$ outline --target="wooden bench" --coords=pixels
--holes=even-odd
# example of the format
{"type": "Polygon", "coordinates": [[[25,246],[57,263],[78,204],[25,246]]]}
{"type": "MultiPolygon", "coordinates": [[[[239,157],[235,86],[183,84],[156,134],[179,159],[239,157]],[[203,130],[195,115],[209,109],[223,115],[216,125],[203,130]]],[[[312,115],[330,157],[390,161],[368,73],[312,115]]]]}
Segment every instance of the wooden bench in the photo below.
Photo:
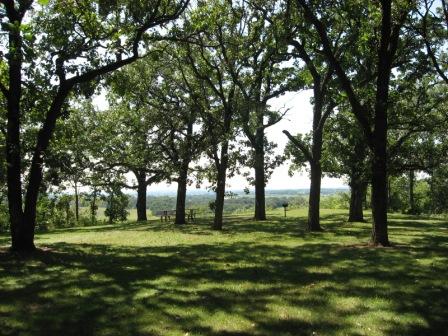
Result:
{"type": "Polygon", "coordinates": [[[174,210],[160,210],[162,211],[157,211],[153,214],[156,216],[160,216],[161,221],[165,220],[166,221],[167,221],[171,219],[171,216],[175,215],[176,211],[174,210]]]}
{"type": "MultiPolygon", "coordinates": [[[[160,217],[161,221],[165,220],[166,221],[170,220],[171,218],[172,215],[173,217],[176,213],[176,210],[159,210],[161,211],[156,211],[154,214],[155,216],[160,217]]],[[[190,220],[193,222],[195,221],[197,213],[197,209],[186,209],[187,221],[190,220]]]]}
{"type": "Polygon", "coordinates": [[[197,213],[197,209],[186,209],[187,219],[187,221],[190,220],[193,222],[195,221],[197,213]]]}

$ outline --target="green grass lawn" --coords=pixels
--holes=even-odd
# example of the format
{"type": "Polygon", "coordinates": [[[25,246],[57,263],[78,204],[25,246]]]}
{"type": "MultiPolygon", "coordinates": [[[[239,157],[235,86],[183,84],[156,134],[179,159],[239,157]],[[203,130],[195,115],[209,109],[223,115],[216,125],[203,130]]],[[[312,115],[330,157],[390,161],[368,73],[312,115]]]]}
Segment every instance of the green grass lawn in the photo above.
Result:
{"type": "MultiPolygon", "coordinates": [[[[106,222],[108,221],[108,217],[105,216],[104,211],[105,213],[105,208],[103,207],[99,207],[97,211],[97,215],[96,219],[99,221],[106,222]]],[[[129,221],[136,221],[137,219],[137,210],[134,208],[126,210],[128,211],[128,217],[127,217],[129,221]]],[[[83,216],[87,218],[90,218],[90,209],[85,207],[80,207],[80,212],[81,216],[83,216]]],[[[153,219],[155,218],[150,210],[147,210],[147,215],[148,219],[153,219]]]]}
{"type": "MultiPolygon", "coordinates": [[[[0,255],[0,335],[221,335],[448,335],[448,222],[398,215],[391,215],[390,237],[395,246],[391,248],[372,248],[367,246],[370,230],[370,223],[346,223],[346,212],[337,210],[322,210],[324,233],[305,233],[306,210],[289,211],[286,220],[280,210],[269,214],[267,222],[255,222],[244,216],[227,217],[224,232],[210,231],[208,219],[180,227],[154,220],[146,224],[136,223],[61,230],[37,235],[37,245],[43,249],[31,257],[11,257],[4,248],[0,255]]],[[[10,242],[8,236],[0,236],[0,246],[6,247],[10,242]]]]}
{"type": "MultiPolygon", "coordinates": [[[[107,223],[109,218],[105,216],[104,211],[105,213],[105,209],[104,207],[100,207],[99,209],[98,207],[97,215],[96,219],[101,222],[107,223]]],[[[128,213],[127,219],[132,222],[137,220],[137,212],[136,208],[131,208],[133,209],[127,209],[128,213]]],[[[85,208],[80,208],[80,214],[86,218],[90,218],[90,214],[89,209],[84,207],[85,208]]],[[[147,210],[147,217],[149,220],[154,219],[160,219],[160,217],[158,216],[154,216],[150,210],[147,210]]],[[[212,211],[207,211],[201,210],[200,213],[201,216],[205,216],[204,215],[208,217],[213,215],[212,211]]]]}

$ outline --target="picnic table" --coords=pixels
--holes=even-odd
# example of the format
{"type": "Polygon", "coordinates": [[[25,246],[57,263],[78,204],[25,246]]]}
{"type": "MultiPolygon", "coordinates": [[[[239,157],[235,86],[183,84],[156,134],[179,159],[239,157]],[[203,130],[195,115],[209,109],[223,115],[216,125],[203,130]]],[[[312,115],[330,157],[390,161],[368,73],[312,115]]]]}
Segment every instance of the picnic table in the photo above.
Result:
{"type": "Polygon", "coordinates": [[[187,215],[187,221],[190,220],[194,222],[195,221],[198,209],[190,208],[188,209],[186,209],[187,215]]]}
{"type": "Polygon", "coordinates": [[[161,221],[165,220],[166,221],[167,221],[171,219],[171,216],[175,215],[176,211],[177,210],[160,210],[155,212],[155,216],[160,216],[161,221]]]}
{"type": "MultiPolygon", "coordinates": [[[[176,214],[176,210],[159,210],[161,211],[156,211],[154,215],[156,216],[160,216],[161,221],[167,221],[171,219],[171,216],[173,216],[176,214]]],[[[188,208],[190,209],[186,209],[187,221],[190,220],[194,222],[195,221],[198,209],[188,208]]]]}

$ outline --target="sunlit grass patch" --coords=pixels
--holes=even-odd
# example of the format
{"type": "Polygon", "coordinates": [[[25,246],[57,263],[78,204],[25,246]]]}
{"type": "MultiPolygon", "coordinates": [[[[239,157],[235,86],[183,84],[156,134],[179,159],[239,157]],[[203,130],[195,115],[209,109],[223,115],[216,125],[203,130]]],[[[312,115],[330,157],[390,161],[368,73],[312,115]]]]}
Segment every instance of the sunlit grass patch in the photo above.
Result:
{"type": "Polygon", "coordinates": [[[447,329],[447,309],[445,299],[448,295],[448,232],[444,221],[391,214],[390,238],[395,247],[378,249],[367,245],[371,228],[369,223],[347,223],[344,210],[322,210],[322,222],[325,232],[306,233],[306,210],[289,210],[286,219],[281,211],[269,213],[267,222],[254,222],[249,214],[226,217],[224,232],[211,231],[209,218],[200,219],[195,223],[180,227],[156,220],[145,223],[125,223],[75,229],[66,229],[37,235],[37,245],[46,249],[29,258],[12,257],[4,252],[0,254],[0,334],[9,335],[231,335],[443,335],[447,329]]]}

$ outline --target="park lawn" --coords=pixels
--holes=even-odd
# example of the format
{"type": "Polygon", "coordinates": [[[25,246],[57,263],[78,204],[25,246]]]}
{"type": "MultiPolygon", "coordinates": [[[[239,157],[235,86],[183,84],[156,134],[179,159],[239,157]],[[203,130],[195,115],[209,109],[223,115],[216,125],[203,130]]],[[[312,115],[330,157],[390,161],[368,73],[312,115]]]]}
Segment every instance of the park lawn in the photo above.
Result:
{"type": "MultiPolygon", "coordinates": [[[[104,213],[106,209],[105,207],[99,207],[97,211],[97,214],[96,219],[100,222],[108,223],[108,218],[104,213]]],[[[128,220],[132,222],[137,220],[137,210],[134,208],[130,209],[127,209],[128,213],[128,217],[127,215],[128,220]]],[[[80,215],[86,218],[90,218],[90,209],[86,207],[81,207],[80,210],[80,215]]],[[[153,213],[149,210],[146,211],[148,219],[154,219],[157,218],[151,214],[153,213]]]]}
{"type": "MultiPolygon", "coordinates": [[[[97,221],[104,224],[108,223],[108,218],[105,214],[104,211],[105,213],[106,208],[102,207],[99,207],[97,211],[97,215],[96,217],[97,221]]],[[[133,222],[137,221],[137,212],[136,208],[131,208],[133,209],[127,209],[128,213],[127,217],[128,221],[133,222]]],[[[80,207],[80,215],[86,218],[90,218],[89,208],[84,207],[80,207]]],[[[160,217],[152,214],[151,210],[147,210],[146,213],[147,213],[147,217],[149,220],[156,219],[160,219],[160,217]]],[[[202,210],[201,212],[201,216],[205,215],[208,217],[213,215],[214,214],[210,211],[206,211],[202,210]]]]}
{"type": "Polygon", "coordinates": [[[267,222],[253,222],[248,215],[227,217],[223,233],[209,230],[208,218],[179,228],[156,220],[146,223],[124,223],[118,225],[68,229],[37,235],[37,245],[43,249],[32,256],[11,256],[5,252],[10,238],[0,235],[0,244],[3,248],[0,254],[0,335],[6,335],[221,335],[448,335],[448,225],[446,221],[391,214],[390,235],[394,248],[373,248],[366,245],[370,232],[370,223],[346,223],[346,212],[339,210],[322,210],[324,233],[308,233],[304,230],[306,222],[306,210],[292,210],[285,219],[281,210],[270,212],[267,222]]]}

